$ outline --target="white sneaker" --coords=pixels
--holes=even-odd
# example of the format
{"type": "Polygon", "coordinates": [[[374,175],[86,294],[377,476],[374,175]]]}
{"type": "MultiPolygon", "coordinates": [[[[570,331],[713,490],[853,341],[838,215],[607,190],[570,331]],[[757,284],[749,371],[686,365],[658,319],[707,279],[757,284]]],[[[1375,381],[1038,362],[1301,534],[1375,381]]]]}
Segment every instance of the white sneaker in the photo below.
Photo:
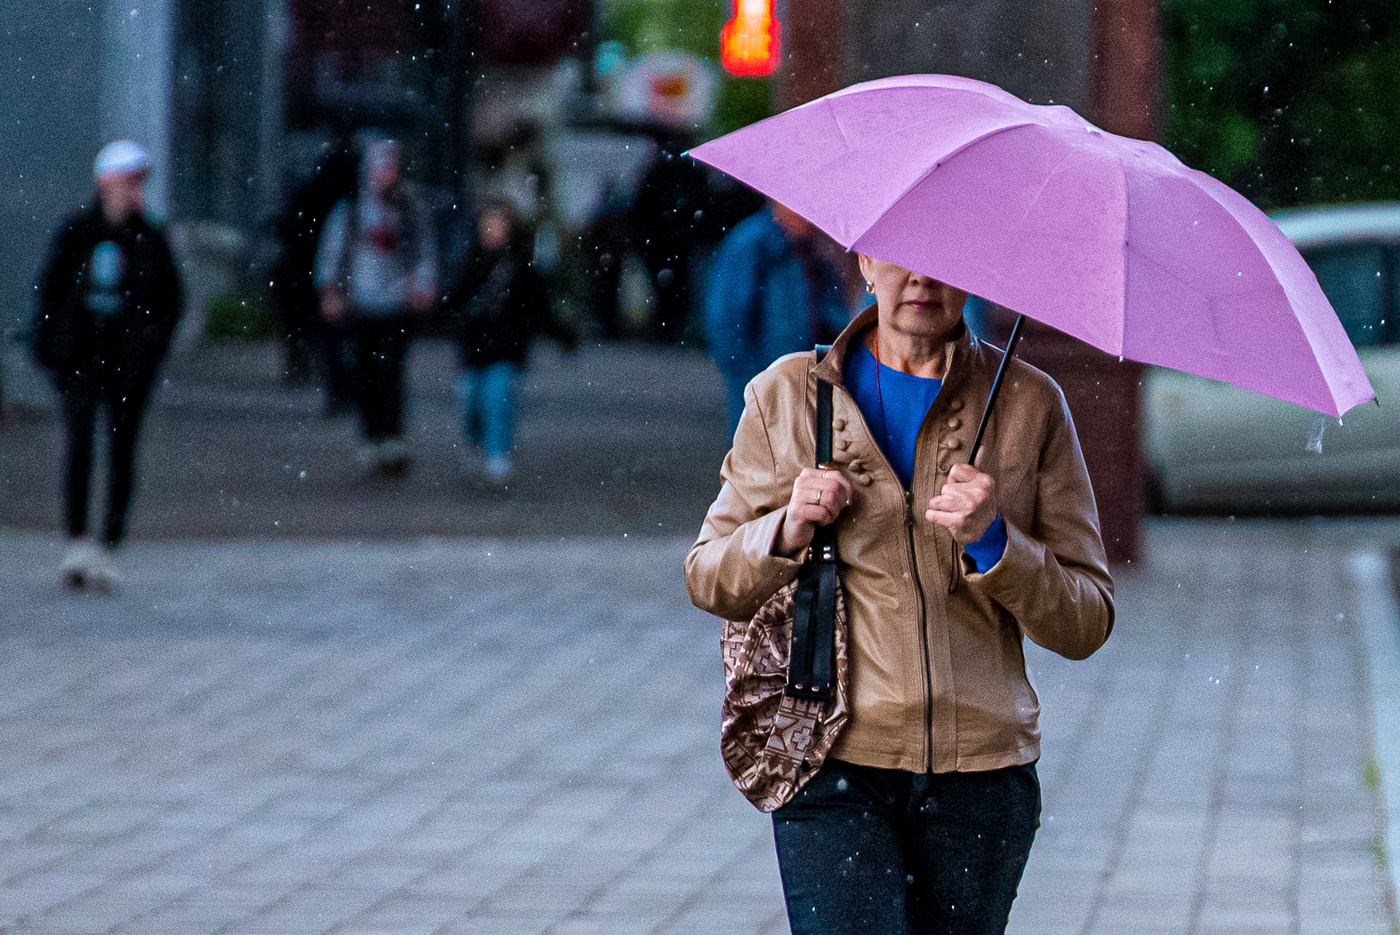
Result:
{"type": "Polygon", "coordinates": [[[101,551],[93,540],[83,538],[70,540],[60,564],[63,587],[74,590],[82,590],[88,585],[92,570],[101,557],[101,551]]]}
{"type": "Polygon", "coordinates": [[[356,451],[356,461],[362,468],[376,468],[380,461],[380,450],[382,443],[370,441],[360,444],[356,451]]]}
{"type": "Polygon", "coordinates": [[[509,479],[512,471],[512,463],[509,455],[492,455],[487,457],[484,472],[486,478],[494,482],[503,483],[509,479]]]}
{"type": "Polygon", "coordinates": [[[117,551],[115,547],[108,546],[98,550],[96,559],[89,568],[87,588],[102,594],[111,595],[124,579],[120,571],[116,558],[117,551]]]}

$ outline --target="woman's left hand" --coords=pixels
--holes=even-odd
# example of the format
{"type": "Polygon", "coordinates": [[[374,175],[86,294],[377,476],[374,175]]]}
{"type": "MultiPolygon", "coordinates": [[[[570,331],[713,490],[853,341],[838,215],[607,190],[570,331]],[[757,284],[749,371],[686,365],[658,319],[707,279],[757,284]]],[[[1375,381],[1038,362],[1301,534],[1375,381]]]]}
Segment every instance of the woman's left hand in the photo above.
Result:
{"type": "Polygon", "coordinates": [[[977,542],[988,530],[997,516],[994,481],[991,477],[966,464],[957,464],[951,468],[948,479],[939,495],[930,499],[926,513],[927,519],[948,529],[958,543],[964,546],[977,542]]]}

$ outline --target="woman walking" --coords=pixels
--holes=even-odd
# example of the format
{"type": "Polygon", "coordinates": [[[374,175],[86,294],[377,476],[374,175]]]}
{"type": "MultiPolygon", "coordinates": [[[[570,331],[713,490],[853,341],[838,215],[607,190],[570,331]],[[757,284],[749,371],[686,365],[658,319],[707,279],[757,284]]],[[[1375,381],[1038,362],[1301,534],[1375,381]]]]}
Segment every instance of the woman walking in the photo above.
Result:
{"type": "Polygon", "coordinates": [[[876,303],[848,326],[819,365],[811,352],[784,356],[750,382],[734,443],[722,469],[723,485],[685,562],[687,586],[695,606],[729,620],[745,620],[794,576],[818,525],[836,524],[849,624],[849,719],[822,767],[772,817],[791,929],[797,935],[1003,932],[1040,817],[1038,701],[1024,671],[1023,636],[1069,658],[1085,658],[1104,643],[1113,625],[1112,589],[1088,477],[1063,395],[1046,374],[1013,360],[976,467],[964,462],[1001,354],[972,335],[961,318],[966,292],[892,264],[861,256],[859,266],[876,303]],[[813,424],[816,376],[834,385],[834,465],[815,469],[813,424]]]}

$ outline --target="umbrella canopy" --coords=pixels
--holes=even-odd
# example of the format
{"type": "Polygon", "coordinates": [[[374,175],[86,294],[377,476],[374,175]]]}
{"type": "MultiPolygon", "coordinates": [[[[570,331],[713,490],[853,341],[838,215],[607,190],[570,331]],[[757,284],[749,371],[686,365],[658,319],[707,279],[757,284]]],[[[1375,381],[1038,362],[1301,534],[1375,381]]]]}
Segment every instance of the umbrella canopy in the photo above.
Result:
{"type": "Polygon", "coordinates": [[[1031,105],[992,85],[951,75],[909,75],[858,84],[699,146],[690,153],[798,212],[849,249],[920,272],[1042,321],[1111,354],[1191,372],[1258,391],[1335,417],[1375,396],[1356,353],[1311,271],[1291,243],[1259,209],[1227,186],[1184,165],[1161,146],[1104,132],[1065,107],[1031,105]]]}

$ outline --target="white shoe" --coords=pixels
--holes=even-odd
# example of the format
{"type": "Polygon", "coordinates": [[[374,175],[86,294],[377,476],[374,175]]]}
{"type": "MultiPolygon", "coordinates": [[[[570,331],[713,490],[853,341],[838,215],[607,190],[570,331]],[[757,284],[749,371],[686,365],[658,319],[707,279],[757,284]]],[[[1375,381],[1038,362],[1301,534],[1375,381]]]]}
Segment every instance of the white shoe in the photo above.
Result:
{"type": "Polygon", "coordinates": [[[101,557],[101,551],[94,541],[83,538],[70,540],[60,564],[60,572],[64,587],[75,590],[81,590],[88,586],[93,568],[101,557]]]}
{"type": "Polygon", "coordinates": [[[117,548],[110,546],[98,549],[96,559],[88,569],[88,589],[110,596],[124,579],[120,571],[116,560],[117,548]]]}
{"type": "Polygon", "coordinates": [[[380,461],[380,450],[382,443],[371,441],[362,443],[356,450],[356,461],[361,467],[370,468],[376,468],[380,461]]]}
{"type": "Polygon", "coordinates": [[[512,471],[512,463],[509,455],[492,455],[487,457],[484,472],[486,478],[494,482],[503,483],[509,479],[512,471]]]}

